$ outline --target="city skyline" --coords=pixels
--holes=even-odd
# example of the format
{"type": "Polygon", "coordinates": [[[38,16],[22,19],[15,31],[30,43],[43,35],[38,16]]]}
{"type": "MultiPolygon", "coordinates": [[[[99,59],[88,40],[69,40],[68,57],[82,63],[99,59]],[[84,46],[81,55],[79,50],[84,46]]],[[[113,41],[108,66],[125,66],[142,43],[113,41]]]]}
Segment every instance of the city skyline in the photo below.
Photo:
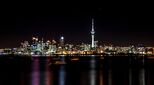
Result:
{"type": "Polygon", "coordinates": [[[59,36],[64,36],[67,43],[79,43],[81,42],[86,43],[91,43],[91,38],[90,34],[91,28],[91,19],[94,18],[95,20],[95,30],[96,34],[95,39],[101,43],[107,44],[109,43],[117,45],[126,45],[135,44],[133,45],[142,44],[148,46],[154,46],[154,42],[153,38],[154,34],[153,30],[150,28],[153,28],[153,25],[151,21],[152,17],[145,15],[141,17],[141,15],[137,16],[136,14],[132,15],[128,15],[126,11],[122,11],[123,9],[122,8],[117,10],[108,8],[106,9],[102,7],[90,8],[79,8],[75,7],[66,9],[65,7],[63,8],[59,8],[51,9],[53,14],[48,14],[40,15],[32,15],[35,13],[29,14],[27,14],[32,12],[26,11],[17,15],[16,16],[14,20],[8,21],[12,18],[8,18],[7,14],[3,19],[7,22],[2,22],[5,24],[1,26],[0,40],[1,38],[0,47],[0,48],[7,47],[14,47],[18,46],[21,42],[25,40],[29,40],[34,36],[43,37],[46,39],[52,39],[59,40],[59,36]],[[11,22],[15,22],[15,26],[13,23],[11,22]]]}
{"type": "Polygon", "coordinates": [[[153,55],[154,51],[153,53],[154,48],[152,47],[146,47],[145,45],[141,44],[135,45],[134,47],[134,44],[130,44],[129,46],[121,46],[123,45],[116,46],[111,43],[107,44],[109,45],[98,44],[98,40],[95,39],[95,22],[93,17],[91,20],[91,32],[90,30],[91,38],[91,42],[90,44],[88,43],[81,42],[77,44],[78,43],[71,43],[65,42],[65,37],[63,36],[62,35],[59,39],[59,41],[57,41],[53,38],[52,40],[47,39],[47,40],[42,37],[43,38],[40,38],[37,36],[32,37],[32,39],[33,40],[29,41],[24,40],[26,41],[21,42],[19,47],[11,48],[6,48],[0,49],[0,53],[3,54],[7,54],[24,55],[42,55],[46,56],[55,55],[62,55],[60,54],[69,55],[74,55],[78,54],[80,55],[95,54],[99,54],[97,55],[104,54],[114,55],[123,54],[132,54],[149,55],[153,55]]]}

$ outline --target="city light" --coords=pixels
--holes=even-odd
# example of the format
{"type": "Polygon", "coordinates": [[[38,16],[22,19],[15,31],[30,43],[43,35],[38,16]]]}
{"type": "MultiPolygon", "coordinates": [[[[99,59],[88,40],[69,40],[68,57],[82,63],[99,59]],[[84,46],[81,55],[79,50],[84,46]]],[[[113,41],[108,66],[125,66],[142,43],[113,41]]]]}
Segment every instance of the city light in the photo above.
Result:
{"type": "MultiPolygon", "coordinates": [[[[148,55],[154,55],[154,47],[143,47],[133,46],[131,45],[127,47],[123,47],[111,45],[106,45],[104,46],[100,44],[101,45],[96,44],[98,45],[94,48],[92,48],[90,44],[83,44],[85,43],[77,44],[78,45],[64,43],[64,41],[60,41],[58,44],[57,41],[53,40],[51,41],[55,43],[51,43],[50,39],[49,41],[48,39],[46,42],[39,40],[40,42],[37,41],[32,43],[29,43],[29,41],[23,41],[25,42],[21,43],[21,46],[17,48],[10,48],[0,49],[0,55],[8,54],[23,55],[54,55],[62,55],[60,54],[67,55],[73,55],[77,54],[84,55],[92,54],[90,55],[96,54],[100,55],[105,54],[111,55],[124,54],[131,54],[148,55]]],[[[37,38],[33,37],[32,40],[37,38]]],[[[65,38],[61,38],[59,39],[63,39],[65,38]]]]}
{"type": "Polygon", "coordinates": [[[75,44],[71,43],[71,44],[66,43],[63,36],[60,37],[59,41],[52,39],[52,41],[49,40],[49,39],[44,42],[46,40],[43,40],[45,38],[39,38],[41,39],[40,41],[38,37],[34,36],[32,38],[32,44],[31,41],[25,41],[21,43],[20,47],[14,48],[10,48],[0,49],[0,55],[8,54],[23,55],[28,55],[32,56],[35,55],[39,56],[45,55],[43,56],[58,55],[95,55],[104,55],[102,54],[113,55],[123,54],[127,55],[131,54],[148,55],[154,55],[154,47],[136,46],[132,45],[128,46],[115,46],[111,44],[107,45],[99,44],[97,43],[100,42],[95,40],[94,19],[92,19],[91,32],[91,43],[87,44],[81,42],[81,44],[75,44]]]}

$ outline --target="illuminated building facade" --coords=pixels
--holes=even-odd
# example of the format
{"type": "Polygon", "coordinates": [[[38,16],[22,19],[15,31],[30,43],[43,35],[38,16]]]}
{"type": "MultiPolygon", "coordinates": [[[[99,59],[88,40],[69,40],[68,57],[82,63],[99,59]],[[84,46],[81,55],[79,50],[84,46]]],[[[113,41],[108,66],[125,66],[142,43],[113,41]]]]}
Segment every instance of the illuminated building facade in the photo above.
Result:
{"type": "Polygon", "coordinates": [[[64,38],[65,37],[61,36],[59,42],[60,46],[63,47],[64,45],[64,38]]]}
{"type": "Polygon", "coordinates": [[[97,44],[98,42],[99,41],[95,41],[94,21],[94,19],[92,19],[91,39],[91,44],[86,44],[82,42],[79,44],[72,44],[64,43],[64,37],[62,36],[60,37],[59,42],[57,42],[53,39],[50,43],[50,40],[47,40],[46,43],[44,39],[43,41],[43,37],[40,41],[38,38],[39,37],[32,37],[32,43],[31,43],[28,41],[24,41],[21,45],[20,47],[13,49],[8,48],[4,49],[0,49],[0,54],[11,54],[34,55],[44,55],[61,54],[95,54],[122,54],[147,54],[154,55],[154,47],[135,46],[131,45],[126,47],[127,46],[114,46],[110,44],[108,45],[101,45],[97,44]]]}

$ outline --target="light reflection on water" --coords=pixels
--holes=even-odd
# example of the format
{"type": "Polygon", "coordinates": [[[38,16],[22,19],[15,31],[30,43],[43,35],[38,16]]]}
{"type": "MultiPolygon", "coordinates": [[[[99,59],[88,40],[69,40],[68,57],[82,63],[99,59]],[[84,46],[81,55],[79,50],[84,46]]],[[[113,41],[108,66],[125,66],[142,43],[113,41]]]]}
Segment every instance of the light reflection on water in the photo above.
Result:
{"type": "Polygon", "coordinates": [[[45,61],[45,71],[46,69],[45,74],[45,85],[52,85],[52,73],[49,66],[49,61],[48,59],[46,63],[45,61]]]}
{"type": "Polygon", "coordinates": [[[99,84],[100,83],[99,85],[104,85],[103,82],[103,75],[101,69],[99,72],[100,77],[99,75],[99,82],[100,80],[99,84]]]}
{"type": "Polygon", "coordinates": [[[145,70],[144,69],[140,69],[139,76],[139,85],[145,85],[145,70]]]}
{"type": "Polygon", "coordinates": [[[96,68],[95,70],[96,64],[95,57],[93,55],[91,58],[90,64],[91,68],[90,73],[90,85],[96,85],[96,68]]]}
{"type": "Polygon", "coordinates": [[[65,69],[64,65],[62,66],[60,66],[59,75],[59,85],[65,85],[65,80],[66,82],[65,78],[66,74],[65,76],[65,69]]]}
{"type": "MultiPolygon", "coordinates": [[[[68,79],[66,78],[71,79],[66,76],[68,75],[66,74],[69,74],[66,69],[67,69],[65,65],[61,65],[57,68],[60,70],[55,70],[58,72],[55,72],[51,71],[55,69],[51,69],[49,66],[48,60],[44,60],[48,62],[45,62],[43,67],[46,69],[42,71],[40,71],[40,62],[43,62],[38,59],[40,58],[35,58],[33,61],[32,66],[32,70],[31,74],[32,78],[31,81],[31,85],[56,85],[54,84],[59,85],[67,85],[66,83],[66,79],[68,79]],[[55,76],[56,76],[58,80],[53,82],[55,76]],[[56,75],[51,75],[51,74],[55,74],[56,75]],[[53,83],[56,82],[58,83],[53,83]]],[[[119,85],[115,83],[117,82],[113,83],[112,79],[113,81],[115,75],[113,75],[113,70],[110,68],[106,69],[106,70],[108,74],[104,74],[103,71],[103,69],[96,69],[96,65],[97,65],[96,61],[95,56],[91,56],[91,58],[89,62],[90,69],[85,72],[85,69],[84,71],[84,75],[80,75],[78,78],[85,76],[88,76],[89,74],[89,79],[88,77],[84,77],[84,81],[79,79],[79,82],[85,82],[83,83],[79,83],[82,85],[97,85],[99,81],[99,85],[104,85],[103,79],[104,79],[103,75],[104,75],[108,76],[106,80],[108,80],[105,82],[109,82],[106,84],[110,85],[119,85]],[[98,80],[97,76],[99,76],[99,80],[98,80]],[[88,82],[89,80],[89,84],[88,82]]],[[[145,69],[143,68],[141,69],[140,69],[138,73],[139,73],[138,78],[140,79],[137,79],[139,83],[137,84],[140,85],[145,85],[145,69]]],[[[129,68],[128,70],[128,74],[129,80],[126,80],[127,83],[128,81],[128,85],[133,85],[132,76],[133,78],[132,74],[133,76],[132,72],[132,68],[129,68]]],[[[83,70],[79,68],[80,70],[74,72],[74,73],[79,72],[83,73],[82,71],[83,70]]],[[[61,60],[63,61],[65,60],[63,56],[61,60]]],[[[44,64],[42,63],[41,63],[42,65],[44,64]]],[[[121,75],[123,74],[118,74],[121,75]]],[[[116,71],[115,69],[114,71],[116,71]]],[[[117,71],[119,71],[118,69],[117,71]]],[[[74,77],[76,77],[75,75],[74,77]]],[[[121,69],[122,71],[122,68],[121,69]]]]}
{"type": "Polygon", "coordinates": [[[40,75],[39,62],[39,58],[35,58],[35,60],[34,58],[32,64],[32,68],[31,77],[32,75],[31,80],[31,85],[40,85],[40,75]]]}
{"type": "MultiPolygon", "coordinates": [[[[34,58],[31,62],[31,64],[27,65],[27,67],[31,67],[30,71],[26,71],[22,72],[22,70],[21,70],[19,78],[14,79],[14,81],[20,80],[20,83],[14,85],[154,85],[153,80],[154,76],[153,72],[154,72],[153,68],[154,62],[154,60],[144,61],[140,60],[133,63],[132,67],[128,67],[130,63],[132,63],[133,60],[130,61],[126,59],[124,60],[119,60],[117,61],[119,62],[114,62],[118,60],[115,59],[109,60],[105,59],[107,60],[98,61],[95,56],[91,56],[88,62],[87,61],[83,62],[80,62],[68,63],[72,66],[66,65],[59,65],[55,67],[51,68],[53,67],[49,66],[49,60],[48,58],[44,58],[44,59],[38,57],[34,58]],[[150,67],[138,67],[139,65],[148,66],[150,67]],[[138,64],[139,61],[142,64],[138,64]],[[103,67],[100,67],[100,63],[101,65],[103,67]]],[[[17,67],[19,66],[11,64],[13,68],[18,68],[18,70],[23,69],[17,67]]],[[[4,78],[1,74],[0,79],[1,77],[0,82],[1,85],[5,85],[6,84],[1,84],[3,78],[4,78]]],[[[6,74],[10,72],[11,71],[4,71],[3,74],[6,74]]],[[[8,78],[7,76],[5,80],[12,80],[8,78]]],[[[64,58],[64,57],[62,57],[62,61],[66,60],[64,58]]],[[[23,64],[20,65],[24,67],[26,65],[21,65],[23,64]]]]}
{"type": "Polygon", "coordinates": [[[109,70],[108,74],[109,72],[108,77],[108,84],[111,85],[112,85],[112,70],[110,68],[109,70]]]}

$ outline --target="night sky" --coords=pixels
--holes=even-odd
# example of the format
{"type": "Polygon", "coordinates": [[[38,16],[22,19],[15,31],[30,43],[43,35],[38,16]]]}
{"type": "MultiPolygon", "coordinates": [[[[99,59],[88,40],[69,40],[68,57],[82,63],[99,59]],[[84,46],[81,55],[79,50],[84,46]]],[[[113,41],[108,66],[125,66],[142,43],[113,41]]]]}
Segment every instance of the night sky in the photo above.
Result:
{"type": "Polygon", "coordinates": [[[76,6],[68,7],[63,7],[65,6],[59,7],[60,6],[54,7],[48,7],[48,9],[40,8],[29,8],[25,7],[21,8],[20,7],[15,10],[10,10],[10,12],[6,12],[1,18],[2,22],[0,28],[1,28],[0,35],[0,48],[9,47],[17,47],[21,44],[19,43],[25,40],[31,40],[31,37],[36,36],[40,38],[44,37],[45,40],[49,39],[50,40],[54,39],[57,41],[59,40],[60,36],[64,36],[66,43],[80,43],[82,42],[87,43],[91,43],[91,37],[90,33],[91,29],[91,19],[94,18],[95,22],[95,31],[96,33],[95,40],[98,40],[98,42],[105,44],[111,43],[117,45],[128,45],[133,44],[137,45],[138,44],[142,44],[146,46],[154,46],[154,30],[153,32],[154,24],[154,18],[152,13],[152,9],[142,8],[138,7],[129,9],[129,7],[123,7],[121,6],[119,7],[101,6],[102,5],[95,7],[88,6],[90,7],[74,7],[76,6]],[[14,15],[11,13],[15,13],[14,15]]]}

